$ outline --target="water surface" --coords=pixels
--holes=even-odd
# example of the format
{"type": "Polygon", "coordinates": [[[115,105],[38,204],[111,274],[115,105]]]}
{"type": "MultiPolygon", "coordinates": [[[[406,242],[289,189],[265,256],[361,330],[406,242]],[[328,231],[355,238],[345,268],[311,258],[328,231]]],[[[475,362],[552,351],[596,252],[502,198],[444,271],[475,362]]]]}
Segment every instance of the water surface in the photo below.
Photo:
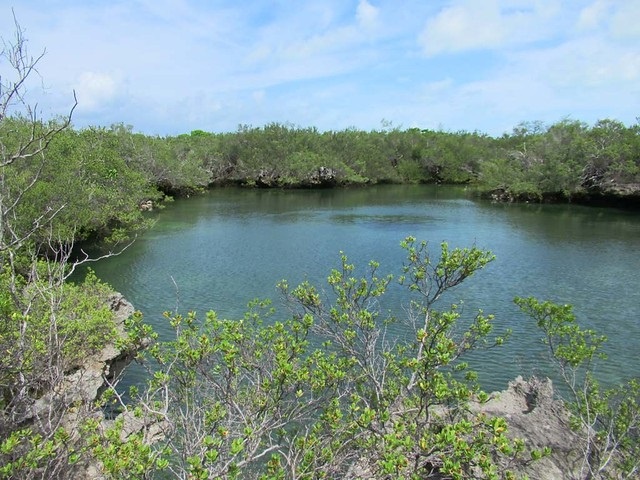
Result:
{"type": "MultiPolygon", "coordinates": [[[[322,287],[331,269],[339,266],[339,251],[344,251],[351,261],[363,269],[371,258],[380,262],[382,272],[399,273],[404,257],[399,241],[409,235],[428,241],[434,254],[443,240],[454,246],[476,246],[490,250],[498,257],[488,267],[451,294],[447,301],[464,301],[464,314],[471,315],[479,308],[496,315],[496,330],[513,329],[514,335],[504,347],[475,357],[486,389],[502,389],[515,374],[549,373],[539,333],[532,321],[522,315],[512,301],[515,296],[530,296],[573,304],[581,322],[607,335],[611,358],[597,373],[607,383],[640,374],[639,344],[640,326],[640,291],[637,274],[640,270],[640,214],[633,212],[565,205],[494,204],[469,198],[461,188],[429,186],[384,186],[359,189],[309,190],[258,190],[216,189],[203,196],[178,200],[157,214],[157,224],[122,255],[93,264],[99,276],[125,295],[165,337],[169,333],[161,312],[194,310],[202,314],[211,309],[228,318],[240,318],[251,298],[271,298],[279,307],[276,283],[285,278],[292,285],[307,279],[322,287]]],[[[385,307],[402,314],[407,300],[394,288],[385,307]]]]}

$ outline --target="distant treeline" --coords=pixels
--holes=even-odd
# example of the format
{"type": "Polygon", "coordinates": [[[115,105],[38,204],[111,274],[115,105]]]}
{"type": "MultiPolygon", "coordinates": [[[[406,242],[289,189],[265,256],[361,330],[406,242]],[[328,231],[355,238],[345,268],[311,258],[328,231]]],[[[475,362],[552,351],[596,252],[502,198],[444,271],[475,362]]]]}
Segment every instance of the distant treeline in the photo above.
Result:
{"type": "MultiPolygon", "coordinates": [[[[187,195],[218,185],[277,188],[323,187],[391,183],[473,184],[479,192],[500,200],[557,201],[614,198],[637,203],[640,180],[640,125],[627,126],[620,122],[606,119],[591,126],[579,121],[563,120],[550,126],[537,122],[519,124],[510,134],[496,138],[477,132],[452,132],[412,129],[389,129],[367,132],[354,129],[327,132],[274,123],[261,127],[240,126],[234,133],[210,133],[199,130],[179,136],[159,137],[134,133],[132,128],[121,124],[106,128],[65,129],[52,138],[41,157],[30,158],[19,167],[7,166],[3,177],[19,191],[40,168],[39,183],[24,191],[29,198],[22,202],[18,218],[33,219],[36,213],[65,206],[56,217],[57,234],[63,238],[85,238],[93,234],[114,239],[142,221],[140,205],[149,199],[155,204],[166,196],[187,195]]],[[[4,118],[0,123],[3,143],[7,149],[31,136],[33,125],[25,118],[4,118]]]]}

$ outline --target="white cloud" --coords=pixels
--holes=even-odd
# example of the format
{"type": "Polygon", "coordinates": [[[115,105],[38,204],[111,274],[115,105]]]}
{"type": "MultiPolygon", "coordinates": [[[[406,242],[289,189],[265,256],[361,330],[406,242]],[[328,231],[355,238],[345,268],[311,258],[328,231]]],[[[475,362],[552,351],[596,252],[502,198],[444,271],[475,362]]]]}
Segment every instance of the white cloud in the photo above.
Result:
{"type": "Polygon", "coordinates": [[[120,92],[120,83],[118,79],[111,74],[87,71],[81,73],[74,86],[79,105],[79,109],[87,111],[97,110],[104,106],[117,97],[120,92]]]}
{"type": "Polygon", "coordinates": [[[450,6],[444,8],[436,15],[428,20],[418,38],[419,43],[427,55],[433,55],[483,49],[494,49],[508,46],[512,47],[529,43],[545,38],[559,12],[556,2],[545,1],[531,2],[521,2],[510,0],[490,0],[481,2],[476,0],[456,1],[450,6]]]}
{"type": "Polygon", "coordinates": [[[301,81],[321,79],[356,71],[375,63],[376,48],[373,46],[377,38],[385,34],[384,29],[379,28],[380,10],[366,0],[361,0],[355,8],[347,8],[340,2],[304,3],[298,8],[289,10],[282,16],[269,21],[254,32],[248,33],[246,54],[235,59],[235,70],[239,72],[236,84],[248,89],[258,89],[301,81]]]}
{"type": "Polygon", "coordinates": [[[434,18],[428,21],[420,37],[420,41],[426,53],[431,55],[442,53],[497,46],[503,41],[504,33],[500,24],[500,18],[497,11],[489,5],[485,6],[454,6],[443,10],[434,18]]]}
{"type": "Polygon", "coordinates": [[[616,38],[626,39],[631,38],[640,38],[640,1],[636,0],[627,0],[623,2],[621,1],[616,3],[616,10],[613,14],[612,21],[612,35],[616,38]]]}
{"type": "Polygon", "coordinates": [[[268,45],[263,44],[259,44],[252,48],[248,54],[247,59],[250,63],[259,62],[266,60],[273,54],[273,49],[268,45]]]}
{"type": "Polygon", "coordinates": [[[557,85],[565,87],[586,88],[598,86],[605,87],[610,87],[640,80],[640,52],[633,48],[616,45],[596,37],[588,39],[576,39],[568,42],[548,52],[538,52],[531,55],[532,58],[539,57],[535,62],[543,65],[542,71],[548,72],[547,80],[557,85]]]}
{"type": "Polygon", "coordinates": [[[461,83],[431,85],[427,91],[431,111],[445,123],[459,123],[465,121],[475,127],[492,123],[506,131],[520,121],[539,120],[552,123],[566,116],[591,122],[598,118],[616,118],[628,121],[634,119],[632,109],[627,109],[624,105],[634,105],[640,93],[640,51],[632,48],[620,49],[600,39],[587,39],[581,38],[552,47],[517,52],[508,55],[507,61],[489,75],[461,83]]]}
{"type": "Polygon", "coordinates": [[[255,102],[257,103],[261,103],[265,102],[266,94],[265,90],[257,90],[252,93],[252,97],[255,102]]]}
{"type": "Polygon", "coordinates": [[[577,26],[579,30],[592,30],[600,26],[607,14],[611,6],[611,2],[608,0],[597,0],[583,8],[580,12],[578,18],[577,26]]]}
{"type": "Polygon", "coordinates": [[[370,4],[367,0],[360,0],[356,12],[356,18],[359,25],[365,28],[371,28],[376,26],[377,21],[379,13],[379,9],[370,4]]]}
{"type": "Polygon", "coordinates": [[[577,28],[579,33],[591,33],[595,31],[603,32],[611,36],[612,39],[623,40],[640,37],[640,1],[636,0],[619,1],[609,0],[597,0],[580,10],[577,22],[577,28]]]}

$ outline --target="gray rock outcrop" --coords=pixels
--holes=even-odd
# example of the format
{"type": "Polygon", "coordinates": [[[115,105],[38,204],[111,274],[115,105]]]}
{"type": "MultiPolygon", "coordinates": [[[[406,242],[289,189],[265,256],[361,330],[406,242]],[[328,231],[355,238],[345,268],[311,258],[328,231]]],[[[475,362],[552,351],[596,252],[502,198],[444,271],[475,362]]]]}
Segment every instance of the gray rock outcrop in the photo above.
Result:
{"type": "Polygon", "coordinates": [[[552,381],[548,379],[533,378],[526,380],[519,376],[509,384],[506,390],[492,394],[489,401],[474,407],[490,416],[500,416],[506,419],[510,437],[523,439],[528,450],[549,447],[552,455],[528,464],[522,464],[517,468],[521,474],[527,475],[530,480],[578,479],[582,463],[582,440],[569,426],[569,413],[562,401],[555,397],[552,381]]]}

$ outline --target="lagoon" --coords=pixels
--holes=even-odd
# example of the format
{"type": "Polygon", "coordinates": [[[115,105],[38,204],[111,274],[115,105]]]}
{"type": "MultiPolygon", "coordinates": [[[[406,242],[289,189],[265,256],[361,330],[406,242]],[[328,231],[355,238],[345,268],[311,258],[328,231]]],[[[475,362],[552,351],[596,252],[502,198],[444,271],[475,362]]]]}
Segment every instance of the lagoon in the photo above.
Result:
{"type": "MultiPolygon", "coordinates": [[[[126,296],[165,339],[171,334],[162,312],[215,311],[224,318],[241,318],[250,299],[271,298],[281,319],[287,314],[280,304],[276,284],[286,278],[291,286],[307,279],[321,288],[327,287],[325,280],[331,269],[340,266],[340,250],[364,273],[369,260],[378,260],[381,272],[399,274],[405,253],[398,245],[408,234],[429,242],[431,253],[438,255],[441,242],[446,241],[452,247],[476,246],[493,251],[497,260],[455,290],[437,306],[444,309],[451,302],[462,303],[465,315],[471,316],[479,309],[494,314],[497,333],[509,328],[514,332],[504,347],[475,354],[472,361],[486,390],[502,390],[515,375],[551,374],[540,335],[532,320],[521,314],[512,299],[518,295],[573,304],[580,323],[606,335],[609,360],[598,366],[596,373],[604,383],[614,383],[640,373],[640,212],[569,205],[499,204],[471,197],[463,187],[385,185],[362,188],[315,190],[274,190],[219,188],[193,198],[177,200],[155,214],[157,223],[121,255],[91,264],[98,276],[126,296]]],[[[403,316],[408,300],[401,288],[392,288],[382,308],[403,316]]],[[[130,382],[144,374],[132,368],[130,382]]]]}

